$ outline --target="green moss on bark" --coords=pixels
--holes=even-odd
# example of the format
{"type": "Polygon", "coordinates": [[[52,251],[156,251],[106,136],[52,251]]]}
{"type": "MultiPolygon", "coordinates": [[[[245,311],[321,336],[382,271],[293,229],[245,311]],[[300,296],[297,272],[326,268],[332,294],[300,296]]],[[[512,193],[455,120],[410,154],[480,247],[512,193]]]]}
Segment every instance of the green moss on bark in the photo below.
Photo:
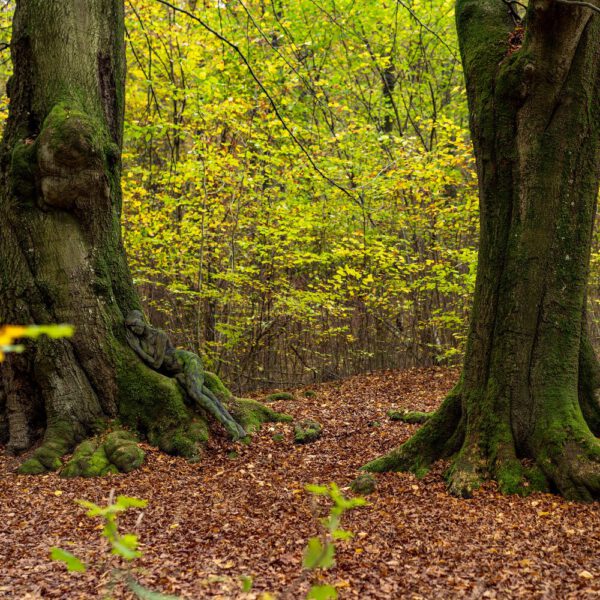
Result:
{"type": "Polygon", "coordinates": [[[196,442],[201,444],[207,442],[210,436],[208,425],[206,421],[197,419],[191,422],[188,429],[189,434],[190,438],[196,442]]]}
{"type": "Polygon", "coordinates": [[[194,428],[189,423],[177,428],[164,431],[160,437],[156,438],[150,438],[151,443],[158,445],[161,449],[169,454],[183,457],[191,461],[195,461],[199,459],[201,454],[201,444],[206,441],[204,436],[195,437],[195,432],[198,430],[194,428]]]}
{"type": "Polygon", "coordinates": [[[523,472],[527,483],[526,483],[529,493],[538,492],[550,492],[550,484],[547,477],[539,467],[540,466],[534,465],[524,468],[523,472]]]}
{"type": "Polygon", "coordinates": [[[60,473],[64,477],[68,478],[77,476],[88,477],[101,476],[112,473],[127,473],[142,465],[144,458],[144,453],[137,445],[137,440],[132,433],[122,430],[118,430],[105,435],[86,440],[77,446],[72,456],[60,473]]]}
{"type": "Polygon", "coordinates": [[[127,473],[137,468],[143,463],[144,457],[144,452],[138,447],[136,438],[131,433],[124,431],[116,431],[107,435],[104,441],[103,445],[107,458],[110,462],[120,472],[127,473]]]}
{"type": "Polygon", "coordinates": [[[109,462],[102,448],[102,459],[96,456],[93,461],[92,458],[98,450],[98,444],[90,440],[86,440],[77,446],[71,458],[64,467],[61,472],[61,476],[69,478],[82,475],[83,476],[100,475],[104,473],[104,469],[109,466],[109,462]],[[94,463],[94,472],[92,472],[92,462],[94,463]],[[99,462],[101,462],[100,468],[97,468],[99,462]]]}
{"type": "Polygon", "coordinates": [[[114,354],[116,365],[118,390],[119,414],[123,423],[135,430],[154,438],[160,438],[164,432],[176,429],[191,422],[192,418],[192,412],[186,404],[183,392],[176,381],[146,367],[129,348],[117,344],[114,354]]]}
{"type": "Polygon", "coordinates": [[[323,429],[321,424],[311,419],[305,419],[296,424],[294,428],[294,442],[298,444],[307,444],[315,441],[321,437],[323,429]]]}
{"type": "Polygon", "coordinates": [[[409,471],[414,473],[418,476],[422,476],[426,473],[433,462],[441,458],[448,457],[459,449],[465,434],[461,424],[461,393],[459,384],[448,396],[437,411],[427,421],[419,431],[401,446],[390,453],[371,462],[362,467],[363,470],[373,472],[398,471],[409,471]]]}
{"type": "Polygon", "coordinates": [[[269,422],[292,422],[292,417],[275,411],[264,405],[254,400],[248,399],[240,399],[236,398],[229,401],[229,406],[230,412],[248,433],[254,433],[260,429],[261,424],[269,422]]]}
{"type": "Polygon", "coordinates": [[[72,449],[78,437],[75,426],[67,421],[60,421],[50,425],[47,429],[41,446],[35,450],[30,458],[20,465],[18,472],[24,474],[40,474],[45,472],[59,470],[62,466],[61,458],[72,449]]]}
{"type": "Polygon", "coordinates": [[[403,410],[401,411],[390,411],[387,413],[390,420],[395,421],[399,421],[411,424],[423,424],[431,417],[433,413],[426,412],[414,411],[403,410]]]}
{"type": "Polygon", "coordinates": [[[293,394],[292,394],[288,392],[277,392],[266,396],[265,401],[269,401],[269,402],[281,400],[293,400],[294,398],[293,394]]]}
{"type": "Polygon", "coordinates": [[[21,202],[33,206],[37,194],[36,179],[36,146],[29,140],[18,140],[14,146],[11,156],[10,177],[13,196],[21,202]]]}
{"type": "Polygon", "coordinates": [[[221,401],[226,403],[229,400],[233,398],[233,395],[229,389],[224,385],[222,381],[217,375],[213,373],[208,371],[204,371],[204,385],[221,401]]]}
{"type": "Polygon", "coordinates": [[[538,420],[531,442],[536,459],[536,463],[545,478],[567,499],[589,501],[600,497],[600,440],[590,432],[576,403],[564,402],[538,420]]]}

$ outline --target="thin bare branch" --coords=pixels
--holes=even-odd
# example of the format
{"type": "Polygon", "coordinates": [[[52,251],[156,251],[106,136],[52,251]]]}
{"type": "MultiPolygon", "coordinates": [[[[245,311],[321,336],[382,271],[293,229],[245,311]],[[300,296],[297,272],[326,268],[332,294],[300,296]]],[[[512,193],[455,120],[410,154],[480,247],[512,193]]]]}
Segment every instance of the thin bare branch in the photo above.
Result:
{"type": "Polygon", "coordinates": [[[240,57],[250,75],[267,99],[273,110],[276,116],[290,137],[296,145],[306,157],[308,161],[317,174],[331,185],[342,192],[353,200],[355,200],[354,196],[350,190],[336,182],[321,170],[309,152],[300,140],[291,129],[282,115],[275,101],[256,73],[245,55],[237,45],[229,40],[193,13],[177,6],[166,0],[155,0],[158,2],[170,8],[175,11],[185,15],[197,22],[205,29],[230,48],[240,57]]]}
{"type": "Polygon", "coordinates": [[[439,34],[430,28],[427,24],[423,22],[410,6],[406,4],[403,0],[396,0],[397,3],[410,13],[410,14],[418,23],[422,27],[436,38],[450,53],[455,60],[460,61],[453,48],[449,46],[449,44],[443,40],[439,34]]]}

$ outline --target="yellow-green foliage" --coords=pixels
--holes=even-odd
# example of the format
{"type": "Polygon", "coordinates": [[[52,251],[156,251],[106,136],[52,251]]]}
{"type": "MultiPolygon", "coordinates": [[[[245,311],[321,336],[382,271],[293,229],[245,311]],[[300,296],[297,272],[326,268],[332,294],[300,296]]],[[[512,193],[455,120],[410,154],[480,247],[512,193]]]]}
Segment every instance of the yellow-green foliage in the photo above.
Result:
{"type": "MultiPolygon", "coordinates": [[[[160,323],[176,334],[178,344],[204,352],[209,367],[240,387],[297,381],[306,374],[306,382],[365,369],[451,358],[462,349],[467,309],[474,280],[478,215],[472,155],[467,133],[466,107],[454,30],[453,0],[410,2],[423,24],[396,2],[342,0],[332,5],[303,0],[192,3],[173,0],[175,5],[192,11],[241,50],[278,107],[279,113],[306,151],[294,142],[237,53],[194,20],[153,0],[132,0],[126,3],[128,68],[123,180],[124,200],[124,236],[135,280],[160,323]]],[[[11,6],[0,11],[1,25],[9,26],[11,6]]],[[[0,98],[0,122],[6,118],[7,98],[0,98]]],[[[0,77],[8,77],[9,61],[0,67],[0,77]]]]}
{"type": "Polygon", "coordinates": [[[245,385],[244,377],[272,369],[274,363],[298,374],[317,372],[317,377],[385,364],[406,352],[407,340],[416,340],[410,351],[415,359],[451,358],[463,345],[467,302],[473,286],[477,219],[476,189],[450,0],[433,9],[428,2],[412,3],[440,37],[433,36],[395,3],[341,1],[336,7],[338,18],[316,3],[303,0],[269,5],[255,0],[243,3],[208,3],[196,14],[239,47],[276,103],[283,118],[318,166],[320,175],[288,133],[237,54],[194,21],[151,0],[134,0],[128,16],[129,58],[124,189],[125,236],[134,275],[154,309],[165,314],[165,325],[180,332],[179,343],[206,351],[210,368],[219,369],[232,381],[245,385]],[[382,77],[388,71],[395,79],[392,100],[387,99],[382,77]],[[171,317],[175,306],[180,318],[171,317]]]}
{"type": "MultiPolygon", "coordinates": [[[[208,367],[239,388],[310,382],[367,369],[459,358],[464,343],[467,313],[475,279],[478,212],[474,163],[468,134],[466,102],[454,27],[453,0],[412,0],[410,12],[397,2],[340,0],[332,4],[302,0],[197,3],[173,0],[174,5],[190,10],[239,48],[272,98],[284,122],[304,148],[293,140],[237,52],[195,21],[153,0],[132,0],[126,3],[128,66],[123,180],[124,202],[124,237],[133,274],[154,319],[175,334],[177,344],[204,353],[208,367]]],[[[9,39],[10,7],[0,10],[0,24],[9,39]]],[[[600,271],[600,253],[592,254],[592,282],[600,271]]],[[[6,118],[8,102],[0,96],[0,123],[6,118]]],[[[0,66],[0,79],[9,76],[10,60],[0,66]]]]}

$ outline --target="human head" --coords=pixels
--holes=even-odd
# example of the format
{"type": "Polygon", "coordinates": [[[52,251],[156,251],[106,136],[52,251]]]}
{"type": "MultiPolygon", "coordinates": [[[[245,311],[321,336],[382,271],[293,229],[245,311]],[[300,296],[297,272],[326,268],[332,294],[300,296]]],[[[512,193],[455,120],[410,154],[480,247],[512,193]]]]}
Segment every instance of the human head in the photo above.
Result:
{"type": "Polygon", "coordinates": [[[133,333],[139,336],[143,334],[147,326],[144,320],[143,314],[137,310],[130,311],[125,319],[125,323],[126,327],[130,329],[133,333]]]}

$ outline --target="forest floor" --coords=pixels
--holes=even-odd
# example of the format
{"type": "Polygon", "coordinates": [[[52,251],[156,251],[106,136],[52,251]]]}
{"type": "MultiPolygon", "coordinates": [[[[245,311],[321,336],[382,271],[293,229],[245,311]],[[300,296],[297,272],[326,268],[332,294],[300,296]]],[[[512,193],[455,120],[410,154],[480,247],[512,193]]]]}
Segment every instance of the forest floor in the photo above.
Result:
{"type": "MultiPolygon", "coordinates": [[[[15,462],[0,451],[0,598],[97,598],[105,594],[110,569],[91,569],[84,573],[67,573],[63,565],[49,560],[49,547],[60,546],[90,562],[100,562],[102,554],[98,522],[86,517],[74,499],[105,503],[111,492],[147,499],[149,503],[138,526],[134,514],[123,517],[123,530],[137,530],[144,556],[136,562],[138,579],[151,588],[186,598],[257,598],[266,590],[278,598],[302,598],[309,582],[302,574],[302,555],[307,539],[320,531],[313,499],[304,491],[305,484],[336,482],[344,489],[357,475],[357,467],[404,441],[419,426],[390,421],[385,414],[392,408],[432,410],[451,387],[458,373],[452,370],[424,369],[359,376],[313,387],[315,397],[304,398],[304,389],[294,391],[295,399],[272,403],[275,408],[301,418],[311,417],[325,425],[322,439],[304,446],[294,445],[291,424],[266,425],[248,447],[215,437],[198,465],[167,456],[144,446],[148,453],[146,464],[137,472],[91,480],[63,480],[55,474],[37,477],[13,475],[15,462]],[[255,585],[250,593],[241,592],[240,576],[252,576],[255,585]]],[[[535,494],[527,498],[501,496],[491,484],[466,501],[447,495],[443,479],[443,465],[439,465],[421,481],[409,474],[378,475],[377,491],[368,497],[369,504],[345,515],[344,526],[356,533],[353,539],[339,543],[336,567],[324,573],[324,580],[337,586],[340,598],[471,598],[600,598],[600,507],[571,503],[552,495],[535,494]]],[[[119,587],[113,597],[128,597],[119,587]]]]}

